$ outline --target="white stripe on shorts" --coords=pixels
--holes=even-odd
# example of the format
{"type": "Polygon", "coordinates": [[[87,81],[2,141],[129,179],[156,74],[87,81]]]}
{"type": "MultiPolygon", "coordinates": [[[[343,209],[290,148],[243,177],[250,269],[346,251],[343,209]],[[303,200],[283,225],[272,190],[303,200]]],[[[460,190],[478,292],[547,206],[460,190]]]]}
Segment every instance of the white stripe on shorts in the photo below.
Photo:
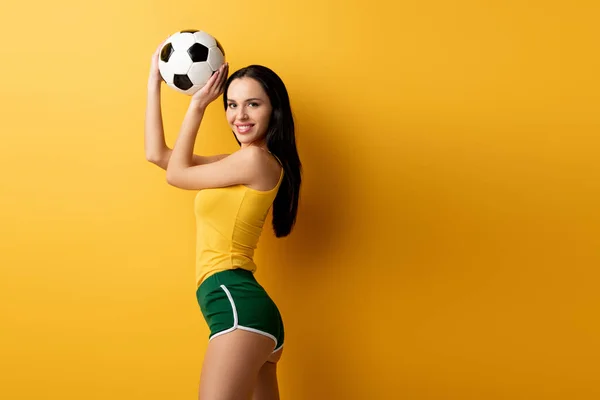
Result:
{"type": "MultiPolygon", "coordinates": [[[[256,333],[266,336],[270,338],[275,342],[275,346],[277,346],[277,341],[276,337],[269,333],[252,328],[239,325],[238,321],[238,317],[237,308],[231,294],[225,285],[219,285],[225,292],[231,304],[234,319],[232,327],[224,331],[219,332],[213,335],[209,340],[209,341],[217,337],[230,332],[234,331],[235,329],[239,329],[256,333]]],[[[273,352],[280,350],[283,346],[283,345],[278,348],[276,348],[273,352]]]]}

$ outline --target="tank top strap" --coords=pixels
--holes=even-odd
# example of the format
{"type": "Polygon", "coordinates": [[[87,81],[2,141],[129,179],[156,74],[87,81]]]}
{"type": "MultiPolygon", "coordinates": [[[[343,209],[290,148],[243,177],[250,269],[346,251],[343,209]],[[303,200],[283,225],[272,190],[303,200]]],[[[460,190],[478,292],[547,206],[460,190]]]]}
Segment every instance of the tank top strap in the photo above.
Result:
{"type": "Polygon", "coordinates": [[[281,161],[276,155],[269,151],[269,152],[272,156],[276,158],[276,159],[283,168],[283,163],[281,161]]]}

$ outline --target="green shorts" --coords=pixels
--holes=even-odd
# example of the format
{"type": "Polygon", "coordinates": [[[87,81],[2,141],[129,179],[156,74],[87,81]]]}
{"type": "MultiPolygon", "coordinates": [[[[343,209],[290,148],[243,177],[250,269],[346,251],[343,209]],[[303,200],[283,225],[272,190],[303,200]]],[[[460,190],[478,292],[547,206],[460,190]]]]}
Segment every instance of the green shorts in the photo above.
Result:
{"type": "Polygon", "coordinates": [[[237,267],[237,269],[222,271],[209,276],[198,288],[196,294],[199,306],[210,330],[209,341],[216,337],[238,329],[254,332],[271,338],[274,342],[274,353],[284,346],[284,330],[282,318],[277,307],[265,290],[256,280],[252,272],[237,267]]]}

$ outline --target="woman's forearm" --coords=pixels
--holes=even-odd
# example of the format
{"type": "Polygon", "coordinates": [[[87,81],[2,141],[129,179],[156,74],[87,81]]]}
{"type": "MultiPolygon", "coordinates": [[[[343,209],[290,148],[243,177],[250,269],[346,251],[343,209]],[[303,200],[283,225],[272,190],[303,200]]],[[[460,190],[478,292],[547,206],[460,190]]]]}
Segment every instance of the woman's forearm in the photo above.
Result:
{"type": "Polygon", "coordinates": [[[168,162],[167,175],[172,177],[184,169],[194,166],[193,159],[193,151],[197,134],[205,111],[205,107],[196,106],[193,102],[188,109],[185,116],[178,136],[168,162]]]}
{"type": "Polygon", "coordinates": [[[165,165],[168,161],[168,154],[170,150],[167,146],[165,141],[161,107],[161,88],[160,83],[148,83],[147,103],[145,119],[145,154],[148,161],[158,164],[164,161],[165,165]]]}

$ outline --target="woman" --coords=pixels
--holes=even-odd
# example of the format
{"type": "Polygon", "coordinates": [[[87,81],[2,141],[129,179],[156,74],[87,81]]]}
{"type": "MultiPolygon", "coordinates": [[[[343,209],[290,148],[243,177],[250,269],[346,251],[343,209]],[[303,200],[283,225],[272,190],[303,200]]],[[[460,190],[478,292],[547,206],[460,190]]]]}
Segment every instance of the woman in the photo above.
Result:
{"type": "Polygon", "coordinates": [[[287,90],[279,77],[267,67],[253,65],[240,70],[227,79],[228,65],[223,65],[200,90],[193,95],[173,150],[165,145],[160,102],[161,77],[158,70],[159,47],[153,56],[149,79],[145,129],[145,148],[147,160],[166,170],[167,183],[183,189],[199,190],[194,203],[197,231],[196,264],[197,301],[210,330],[209,342],[201,372],[199,395],[200,400],[223,399],[279,400],[276,367],[283,351],[284,333],[283,321],[275,304],[253,275],[256,269],[253,256],[268,210],[273,207],[273,226],[276,237],[288,236],[295,224],[301,181],[301,166],[295,142],[294,124],[287,90]],[[231,154],[201,156],[192,154],[197,133],[206,107],[223,93],[226,118],[241,149],[231,154]]]}

